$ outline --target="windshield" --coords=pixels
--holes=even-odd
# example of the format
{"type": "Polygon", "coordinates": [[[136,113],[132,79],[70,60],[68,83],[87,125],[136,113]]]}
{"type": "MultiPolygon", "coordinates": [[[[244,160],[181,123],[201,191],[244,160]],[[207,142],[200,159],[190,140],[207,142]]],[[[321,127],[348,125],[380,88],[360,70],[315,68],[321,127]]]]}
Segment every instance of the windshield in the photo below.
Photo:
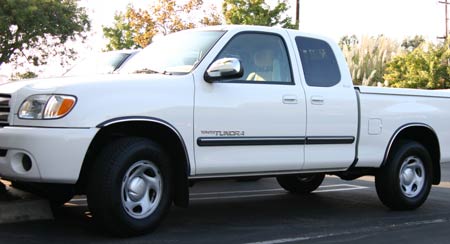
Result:
{"type": "Polygon", "coordinates": [[[161,38],[151,44],[127,62],[120,71],[120,73],[156,73],[180,75],[189,73],[204,56],[223,34],[223,31],[184,31],[168,35],[161,38]]]}
{"type": "Polygon", "coordinates": [[[87,58],[83,60],[77,64],[64,74],[64,76],[78,76],[83,75],[102,74],[106,74],[111,73],[119,68],[124,62],[132,53],[131,52],[125,53],[127,52],[107,52],[103,53],[100,53],[87,58]]]}

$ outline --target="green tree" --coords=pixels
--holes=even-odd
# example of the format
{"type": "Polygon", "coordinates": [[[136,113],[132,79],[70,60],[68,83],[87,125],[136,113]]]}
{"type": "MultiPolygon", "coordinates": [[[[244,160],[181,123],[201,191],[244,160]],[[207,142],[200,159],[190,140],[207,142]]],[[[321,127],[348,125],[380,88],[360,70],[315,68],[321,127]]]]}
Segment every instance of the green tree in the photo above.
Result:
{"type": "Polygon", "coordinates": [[[182,4],[174,0],[158,0],[147,9],[137,9],[130,4],[124,13],[121,12],[117,14],[114,22],[114,26],[110,27],[104,27],[103,31],[106,38],[109,39],[108,50],[138,47],[144,47],[151,43],[154,36],[159,34],[166,35],[170,33],[199,26],[212,25],[217,25],[221,24],[221,17],[213,5],[206,8],[202,0],[190,0],[186,3],[182,4]],[[131,41],[134,44],[130,45],[131,41]]]}
{"type": "Polygon", "coordinates": [[[359,39],[354,35],[348,36],[350,35],[346,35],[341,38],[338,44],[342,50],[343,49],[346,48],[351,49],[352,47],[356,47],[359,43],[359,39]]]}
{"type": "Polygon", "coordinates": [[[25,57],[31,63],[36,66],[44,64],[49,56],[74,54],[74,50],[63,45],[69,40],[74,40],[77,38],[86,39],[85,32],[90,30],[90,22],[84,8],[78,7],[76,0],[0,0],[0,65],[4,63],[8,63],[15,60],[19,57],[25,57]]]}
{"type": "Polygon", "coordinates": [[[39,76],[35,73],[31,71],[27,71],[22,73],[19,72],[15,73],[11,76],[11,80],[17,80],[30,79],[38,77],[39,76]]]}
{"type": "Polygon", "coordinates": [[[412,51],[417,48],[421,46],[425,41],[424,37],[419,35],[416,35],[416,36],[404,39],[401,45],[404,49],[408,51],[412,51]]]}
{"type": "MultiPolygon", "coordinates": [[[[103,33],[105,37],[109,40],[109,42],[106,47],[106,51],[126,49],[133,49],[141,47],[135,43],[133,39],[133,34],[132,29],[126,17],[126,13],[117,12],[114,17],[114,23],[112,27],[103,26],[103,33]]],[[[131,7],[130,5],[127,9],[131,7]]]]}
{"type": "Polygon", "coordinates": [[[272,8],[265,0],[224,0],[223,5],[223,13],[225,20],[227,24],[257,25],[268,26],[274,26],[279,25],[285,28],[298,29],[298,24],[292,24],[292,18],[286,16],[286,11],[289,11],[289,6],[286,0],[278,0],[276,5],[272,8]]]}
{"type": "Polygon", "coordinates": [[[384,77],[391,87],[435,89],[443,89],[450,88],[450,70],[449,63],[450,53],[448,49],[449,41],[445,42],[447,43],[441,44],[424,43],[412,51],[396,57],[389,63],[387,65],[386,73],[384,77]]]}

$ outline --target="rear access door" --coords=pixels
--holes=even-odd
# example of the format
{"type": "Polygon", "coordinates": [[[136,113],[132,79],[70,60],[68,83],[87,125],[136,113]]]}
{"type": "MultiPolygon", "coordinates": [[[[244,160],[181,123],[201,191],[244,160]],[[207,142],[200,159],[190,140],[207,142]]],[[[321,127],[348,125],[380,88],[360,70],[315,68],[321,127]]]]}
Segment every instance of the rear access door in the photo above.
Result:
{"type": "Polygon", "coordinates": [[[358,126],[358,103],[356,94],[353,87],[351,78],[344,59],[336,45],[331,45],[326,41],[320,39],[301,36],[296,36],[294,45],[298,51],[297,57],[300,61],[304,76],[303,79],[306,95],[307,121],[305,159],[303,170],[311,171],[327,169],[332,170],[341,170],[349,167],[355,159],[356,149],[356,141],[358,126]]]}

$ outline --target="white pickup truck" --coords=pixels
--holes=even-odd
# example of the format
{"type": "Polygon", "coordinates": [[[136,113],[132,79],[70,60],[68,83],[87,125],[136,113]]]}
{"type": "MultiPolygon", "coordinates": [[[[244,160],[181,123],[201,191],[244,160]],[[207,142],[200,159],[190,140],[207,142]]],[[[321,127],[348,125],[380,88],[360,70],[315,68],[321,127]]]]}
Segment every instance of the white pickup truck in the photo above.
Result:
{"type": "Polygon", "coordinates": [[[167,213],[171,205],[187,206],[189,201],[189,186],[195,180],[257,176],[262,177],[276,177],[281,186],[291,193],[306,194],[315,190],[322,182],[325,174],[336,175],[348,181],[366,175],[374,175],[378,196],[385,205],[394,210],[416,209],[424,203],[432,185],[440,183],[440,163],[450,162],[450,93],[439,91],[354,87],[344,57],[336,44],[326,38],[286,29],[243,26],[221,26],[180,32],[162,38],[139,53],[122,70],[122,74],[85,77],[71,77],[14,83],[0,86],[0,175],[18,187],[44,195],[54,202],[63,203],[75,194],[87,194],[89,208],[96,220],[112,233],[118,235],[132,235],[144,233],[154,229],[167,213]]]}

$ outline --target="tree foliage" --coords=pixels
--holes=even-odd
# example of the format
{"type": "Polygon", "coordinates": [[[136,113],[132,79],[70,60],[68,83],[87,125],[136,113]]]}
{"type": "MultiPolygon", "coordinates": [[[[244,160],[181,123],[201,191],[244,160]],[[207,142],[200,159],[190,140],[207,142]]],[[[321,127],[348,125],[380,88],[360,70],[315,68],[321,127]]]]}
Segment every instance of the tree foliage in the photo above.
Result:
{"type": "Polygon", "coordinates": [[[25,57],[31,64],[36,65],[45,64],[46,60],[49,56],[55,56],[59,54],[74,54],[74,50],[64,46],[68,40],[83,39],[87,37],[83,34],[90,29],[90,22],[84,8],[78,7],[76,0],[0,0],[0,64],[7,63],[17,60],[18,57],[25,57]]]}
{"type": "Polygon", "coordinates": [[[401,45],[404,49],[408,51],[412,51],[421,46],[425,41],[424,37],[419,35],[416,35],[416,36],[404,39],[401,45]]]}
{"type": "Polygon", "coordinates": [[[114,23],[112,27],[103,26],[103,33],[105,37],[109,40],[109,42],[106,47],[106,51],[126,49],[132,49],[139,48],[139,45],[136,44],[133,39],[133,34],[132,29],[128,20],[126,17],[126,13],[119,12],[114,15],[114,23]]]}
{"type": "Polygon", "coordinates": [[[268,26],[274,26],[279,25],[285,28],[298,29],[298,24],[292,24],[292,17],[287,17],[285,13],[289,10],[289,6],[286,0],[277,0],[277,4],[273,8],[263,0],[224,0],[223,5],[223,14],[225,18],[227,24],[257,25],[268,26]]]}
{"type": "Polygon", "coordinates": [[[423,43],[418,47],[411,51],[395,57],[387,66],[386,73],[384,77],[391,87],[417,88],[434,89],[441,89],[450,88],[450,69],[449,65],[450,53],[448,48],[449,42],[448,40],[446,43],[442,44],[423,43]]]}
{"type": "Polygon", "coordinates": [[[19,73],[21,72],[17,72],[13,74],[12,73],[11,80],[19,80],[28,79],[37,78],[38,76],[37,74],[31,71],[25,71],[27,72],[19,73]]]}
{"type": "Polygon", "coordinates": [[[109,39],[108,50],[138,47],[144,47],[151,43],[154,37],[159,34],[163,35],[182,30],[193,28],[198,26],[213,25],[217,25],[221,24],[221,18],[214,6],[205,7],[203,0],[189,0],[187,3],[183,4],[174,0],[158,0],[147,9],[137,9],[130,4],[124,13],[121,12],[116,14],[114,25],[113,27],[103,27],[105,37],[109,39]],[[131,41],[134,43],[130,46],[131,41]]]}
{"type": "Polygon", "coordinates": [[[339,43],[347,62],[352,76],[354,84],[358,85],[375,86],[384,86],[384,75],[387,63],[396,55],[402,52],[402,50],[397,42],[383,36],[373,37],[363,37],[360,41],[356,36],[346,36],[342,38],[339,43]]]}
{"type": "Polygon", "coordinates": [[[342,49],[346,48],[347,49],[352,49],[353,47],[357,47],[358,43],[359,45],[359,40],[356,35],[352,35],[350,36],[346,35],[341,38],[338,44],[341,48],[342,49]]]}

